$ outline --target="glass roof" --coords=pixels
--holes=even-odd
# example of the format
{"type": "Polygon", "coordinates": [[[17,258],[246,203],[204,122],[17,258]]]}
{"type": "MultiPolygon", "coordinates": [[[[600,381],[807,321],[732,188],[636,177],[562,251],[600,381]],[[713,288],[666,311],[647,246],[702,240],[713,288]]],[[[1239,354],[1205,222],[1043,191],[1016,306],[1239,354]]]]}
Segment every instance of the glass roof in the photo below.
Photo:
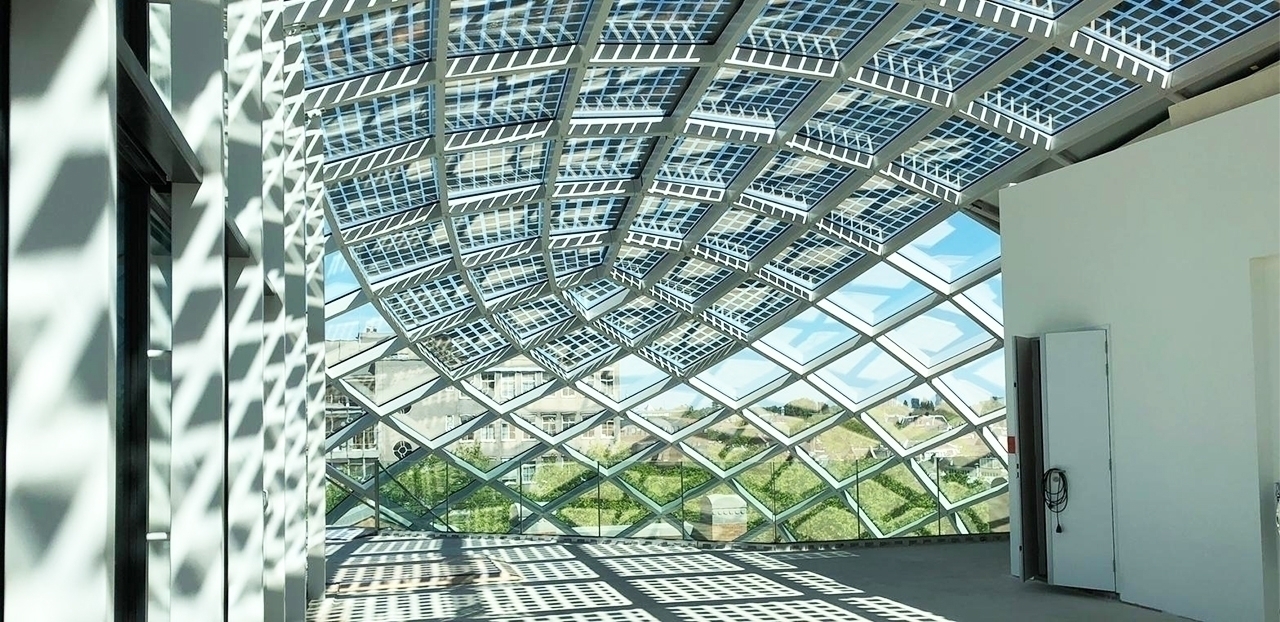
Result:
{"type": "MultiPolygon", "coordinates": [[[[614,469],[668,451],[695,461],[707,494],[756,462],[787,454],[849,486],[863,467],[828,463],[831,445],[863,447],[871,474],[895,472],[935,494],[916,461],[919,449],[988,443],[982,464],[997,468],[1003,456],[1002,304],[998,231],[963,210],[1078,141],[1165,97],[1152,81],[1120,68],[1130,58],[1170,74],[1213,54],[1256,29],[1275,28],[1280,9],[1274,0],[1000,0],[934,8],[909,2],[820,0],[457,0],[447,4],[372,0],[288,30],[302,50],[302,81],[317,136],[329,245],[324,263],[330,391],[400,424],[406,446],[502,490],[503,460],[546,455],[577,462],[614,487],[614,469]],[[499,424],[521,430],[520,454],[495,456],[491,466],[461,449],[480,431],[499,424]],[[551,438],[601,439],[612,416],[646,439],[603,458],[551,438]],[[702,456],[730,427],[752,439],[750,450],[731,460],[702,456]],[[539,412],[573,399],[578,418],[551,426],[539,412]],[[448,421],[408,420],[425,403],[448,421]],[[394,395],[369,402],[366,392],[388,382],[394,395]],[[380,381],[377,364],[413,369],[380,381]],[[1031,35],[1027,24],[1051,28],[1052,40],[1031,35]],[[917,431],[915,421],[930,418],[944,428],[917,431]]],[[[939,492],[937,508],[961,531],[991,494],[958,502],[939,492]]],[[[871,533],[894,536],[916,527],[894,527],[850,504],[871,533]]],[[[799,511],[853,496],[819,495],[797,506],[799,511]]],[[[533,512],[565,530],[549,505],[533,512]]],[[[655,505],[668,519],[681,509],[655,505]]]]}

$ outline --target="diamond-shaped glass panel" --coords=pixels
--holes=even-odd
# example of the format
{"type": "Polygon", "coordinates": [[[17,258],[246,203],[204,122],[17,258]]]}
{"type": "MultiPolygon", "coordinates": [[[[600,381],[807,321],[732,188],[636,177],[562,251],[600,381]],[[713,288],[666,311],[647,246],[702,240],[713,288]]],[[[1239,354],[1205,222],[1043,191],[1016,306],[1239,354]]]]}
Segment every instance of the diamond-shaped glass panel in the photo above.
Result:
{"type": "Polygon", "coordinates": [[[806,365],[822,356],[833,349],[856,338],[858,333],[844,324],[815,308],[811,308],[761,338],[761,342],[767,345],[796,363],[806,365]]]}
{"type": "Polygon", "coordinates": [[[979,72],[989,66],[1022,41],[1021,37],[936,11],[925,9],[877,53],[870,65],[875,69],[947,90],[956,90],[979,72]]]}
{"type": "Polygon", "coordinates": [[[952,117],[945,122],[919,143],[913,146],[895,161],[909,170],[955,190],[964,190],[1026,151],[1027,147],[975,124],[952,117]]]}
{"type": "Polygon", "coordinates": [[[876,345],[869,344],[829,364],[816,374],[816,377],[824,381],[854,403],[861,403],[894,386],[909,379],[912,375],[908,369],[876,345]]]}
{"type": "Polygon", "coordinates": [[[734,400],[742,399],[786,375],[787,371],[751,350],[743,350],[696,376],[697,379],[705,383],[714,390],[734,400]]]}
{"type": "Polygon", "coordinates": [[[589,0],[545,0],[534,2],[527,0],[491,0],[484,2],[455,2],[450,5],[448,52],[450,56],[460,56],[546,47],[576,43],[579,39],[590,3],[589,0]]]}
{"type": "Polygon", "coordinates": [[[721,469],[727,470],[775,446],[775,442],[743,417],[734,414],[700,430],[685,441],[692,448],[721,469]]]}
{"type": "Polygon", "coordinates": [[[905,392],[868,410],[867,414],[904,448],[908,449],[966,424],[964,419],[950,407],[932,387],[926,384],[905,392]]]}
{"type": "Polygon", "coordinates": [[[602,43],[706,43],[714,41],[732,11],[734,3],[729,0],[619,0],[614,3],[601,36],[602,43]]]}
{"type": "Polygon", "coordinates": [[[827,298],[830,303],[872,326],[881,322],[924,298],[929,293],[928,289],[905,274],[886,264],[882,263],[876,265],[827,298]]]}
{"type": "Polygon", "coordinates": [[[386,9],[324,22],[303,30],[303,51],[306,83],[309,87],[337,80],[376,72],[429,60],[433,51],[434,27],[434,8],[429,2],[414,2],[386,9]]]}
{"type": "Polygon", "coordinates": [[[837,59],[843,57],[895,4],[882,0],[875,0],[853,4],[838,0],[798,1],[785,0],[769,3],[753,23],[740,44],[744,47],[790,53],[804,56],[837,59]]]}
{"type": "Polygon", "coordinates": [[[1002,274],[998,274],[964,291],[963,296],[972,302],[998,322],[1003,322],[1002,274]]]}
{"type": "Polygon", "coordinates": [[[949,388],[978,416],[985,416],[1005,408],[1006,404],[1006,389],[1005,360],[1003,350],[997,350],[942,376],[941,380],[949,388]]]}
{"type": "Polygon", "coordinates": [[[846,481],[857,477],[889,459],[897,456],[870,427],[857,418],[849,418],[802,442],[799,447],[837,481],[846,481]]]}
{"type": "Polygon", "coordinates": [[[946,301],[888,333],[888,338],[900,346],[926,367],[933,367],[969,350],[995,340],[993,336],[975,322],[952,303],[946,301]]]}
{"type": "Polygon", "coordinates": [[[902,248],[900,254],[945,281],[953,283],[999,257],[1000,247],[999,236],[995,233],[963,214],[957,213],[902,248]]]}
{"type": "Polygon", "coordinates": [[[545,71],[535,73],[456,80],[446,83],[444,117],[446,129],[451,132],[470,130],[552,119],[556,117],[567,78],[566,71],[545,71]]]}
{"type": "Polygon", "coordinates": [[[927,113],[929,108],[921,104],[909,102],[846,85],[834,95],[808,120],[799,132],[803,135],[868,154],[874,154],[927,113]]]}
{"type": "Polygon", "coordinates": [[[798,380],[757,402],[750,407],[750,411],[757,417],[785,436],[792,437],[843,412],[842,408],[810,384],[802,380],[798,380]]]}
{"type": "Polygon", "coordinates": [[[673,433],[683,429],[693,423],[720,412],[723,407],[707,396],[685,385],[681,385],[671,389],[633,409],[634,414],[643,418],[667,433],[673,433]]]}

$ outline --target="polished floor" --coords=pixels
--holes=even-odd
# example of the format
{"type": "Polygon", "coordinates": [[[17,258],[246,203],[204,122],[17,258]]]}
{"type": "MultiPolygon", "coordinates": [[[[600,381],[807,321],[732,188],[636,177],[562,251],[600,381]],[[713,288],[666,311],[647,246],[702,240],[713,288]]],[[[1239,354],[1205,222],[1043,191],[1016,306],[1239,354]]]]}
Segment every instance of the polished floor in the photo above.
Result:
{"type": "Polygon", "coordinates": [[[309,611],[313,622],[406,622],[429,621],[546,622],[926,622],[1080,621],[1143,622],[1174,621],[1180,618],[1077,592],[1021,583],[1007,575],[1007,542],[944,544],[796,551],[743,551],[728,547],[709,549],[684,544],[605,542],[579,544],[549,541],[478,538],[432,538],[389,534],[331,543],[328,597],[309,611]]]}

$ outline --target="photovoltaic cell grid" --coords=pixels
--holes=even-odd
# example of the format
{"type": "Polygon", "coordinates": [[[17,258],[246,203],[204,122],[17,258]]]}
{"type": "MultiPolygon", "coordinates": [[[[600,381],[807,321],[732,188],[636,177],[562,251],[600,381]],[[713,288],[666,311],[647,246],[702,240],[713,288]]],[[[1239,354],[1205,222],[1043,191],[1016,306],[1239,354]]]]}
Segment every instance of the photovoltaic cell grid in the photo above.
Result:
{"type": "Polygon", "coordinates": [[[874,154],[927,113],[929,109],[926,105],[906,101],[846,85],[828,100],[799,131],[801,135],[869,154],[874,154]]]}
{"type": "Polygon", "coordinates": [[[841,59],[895,4],[881,0],[853,4],[839,0],[822,0],[813,2],[779,2],[769,3],[752,25],[739,45],[745,47],[829,59],[841,59]]]}
{"type": "Polygon", "coordinates": [[[925,10],[890,42],[876,54],[870,66],[878,70],[950,91],[959,88],[1022,41],[1019,36],[932,10],[925,10]]]}
{"type": "Polygon", "coordinates": [[[365,15],[357,15],[319,24],[303,31],[306,82],[308,86],[314,86],[324,82],[372,73],[428,60],[433,52],[434,22],[434,8],[429,2],[417,2],[365,15]]]}
{"type": "Polygon", "coordinates": [[[567,71],[548,71],[533,73],[458,80],[446,83],[444,116],[446,131],[455,132],[552,119],[557,115],[567,77],[567,71]]]}
{"type": "Polygon", "coordinates": [[[1081,31],[1110,43],[1166,69],[1172,69],[1193,59],[1242,33],[1272,21],[1280,14],[1280,6],[1272,0],[1205,0],[1194,2],[1179,0],[1126,0],[1081,31]]]}
{"type": "Polygon", "coordinates": [[[1052,134],[1060,131],[1137,89],[1137,85],[1061,50],[1054,49],[1019,70],[994,89],[984,94],[978,101],[983,105],[1016,118],[1038,129],[1052,134]]]}
{"type": "MultiPolygon", "coordinates": [[[[979,291],[939,292],[877,261],[902,245],[904,232],[930,231],[928,264],[950,284],[976,269],[983,284],[999,273],[966,259],[981,253],[959,234],[935,234],[956,218],[942,199],[967,201],[1008,179],[1009,164],[1030,151],[1014,130],[931,114],[916,85],[934,86],[1061,139],[1063,131],[1092,116],[1118,115],[1139,85],[1064,50],[959,16],[977,5],[956,6],[949,14],[878,0],[854,4],[825,0],[770,2],[751,12],[728,0],[617,0],[606,16],[586,0],[499,0],[487,3],[452,3],[447,15],[423,1],[298,26],[306,88],[325,91],[315,127],[321,140],[327,233],[351,261],[349,292],[374,283],[384,292],[360,313],[379,312],[413,343],[387,356],[419,355],[432,368],[455,384],[518,353],[547,381],[639,355],[659,379],[709,370],[816,303],[850,336],[863,321],[909,345],[907,356],[934,360],[969,342],[998,344],[998,298],[979,291]],[[957,343],[927,343],[916,327],[940,320],[966,332],[957,343]],[[891,87],[851,82],[857,64],[898,78],[891,87]],[[982,300],[984,325],[950,300],[982,300]],[[890,12],[914,17],[895,34],[882,28],[890,12]],[[819,68],[849,57],[859,59],[829,76],[819,68]],[[913,302],[927,298],[946,308],[916,309],[913,302]],[[790,118],[800,108],[815,111],[804,119],[790,118]],[[433,136],[439,118],[445,135],[433,136]]],[[[1177,69],[1249,32],[1274,24],[1280,9],[1270,0],[1125,1],[1105,11],[1085,27],[1084,34],[1165,69],[1177,69]]],[[[977,409],[957,387],[991,396],[1004,391],[959,373],[917,377],[890,356],[864,356],[861,350],[801,375],[835,403],[859,403],[865,410],[835,414],[835,424],[869,416],[864,400],[900,381],[948,386],[947,407],[977,409]],[[894,372],[870,370],[888,361],[894,372]]],[[[1051,18],[1072,8],[1072,0],[995,0],[1017,10],[1051,18]]],[[[346,378],[359,391],[377,390],[363,367],[346,378]]],[[[817,356],[830,349],[799,336],[794,347],[817,356]]],[[[342,315],[333,319],[374,327],[379,321],[342,315]]],[[[485,415],[505,422],[513,413],[501,408],[485,415]]],[[[483,478],[517,477],[517,470],[498,470],[483,478]]],[[[785,456],[805,450],[784,439],[785,456]]],[[[961,370],[979,366],[977,358],[960,361],[961,370]]],[[[951,101],[945,106],[964,111],[968,101],[951,101]]],[[[986,426],[964,424],[966,437],[986,426]]],[[[443,448],[421,452],[449,459],[443,448]]]]}
{"type": "Polygon", "coordinates": [[[431,135],[433,114],[433,88],[429,85],[419,89],[330,108],[322,112],[321,125],[325,141],[327,159],[331,161],[427,137],[431,135]]]}

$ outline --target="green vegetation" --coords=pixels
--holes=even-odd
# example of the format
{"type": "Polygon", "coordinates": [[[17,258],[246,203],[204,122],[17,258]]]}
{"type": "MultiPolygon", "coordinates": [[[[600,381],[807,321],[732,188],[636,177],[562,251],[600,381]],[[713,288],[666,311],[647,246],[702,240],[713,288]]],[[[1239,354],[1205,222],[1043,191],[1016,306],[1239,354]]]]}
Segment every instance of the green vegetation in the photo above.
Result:
{"type": "Polygon", "coordinates": [[[782,460],[771,460],[758,465],[748,470],[736,478],[755,498],[773,511],[778,512],[790,508],[820,492],[824,487],[824,482],[806,466],[792,455],[782,460]]]}
{"type": "Polygon", "coordinates": [[[829,541],[864,537],[869,533],[862,526],[857,516],[851,511],[836,497],[831,497],[797,517],[783,523],[799,541],[829,541]]]}
{"type": "Polygon", "coordinates": [[[659,505],[664,505],[683,496],[685,492],[703,484],[712,478],[711,473],[693,463],[666,463],[642,462],[629,467],[621,474],[621,478],[639,490],[659,505]]]}
{"type": "Polygon", "coordinates": [[[349,496],[348,491],[340,486],[330,481],[326,481],[326,514],[332,511],[339,504],[349,496]]]}
{"type": "Polygon", "coordinates": [[[876,476],[870,480],[859,483],[855,492],[858,503],[882,532],[888,533],[928,515],[937,509],[937,501],[923,489],[910,473],[905,465],[898,465],[876,476]]]}

